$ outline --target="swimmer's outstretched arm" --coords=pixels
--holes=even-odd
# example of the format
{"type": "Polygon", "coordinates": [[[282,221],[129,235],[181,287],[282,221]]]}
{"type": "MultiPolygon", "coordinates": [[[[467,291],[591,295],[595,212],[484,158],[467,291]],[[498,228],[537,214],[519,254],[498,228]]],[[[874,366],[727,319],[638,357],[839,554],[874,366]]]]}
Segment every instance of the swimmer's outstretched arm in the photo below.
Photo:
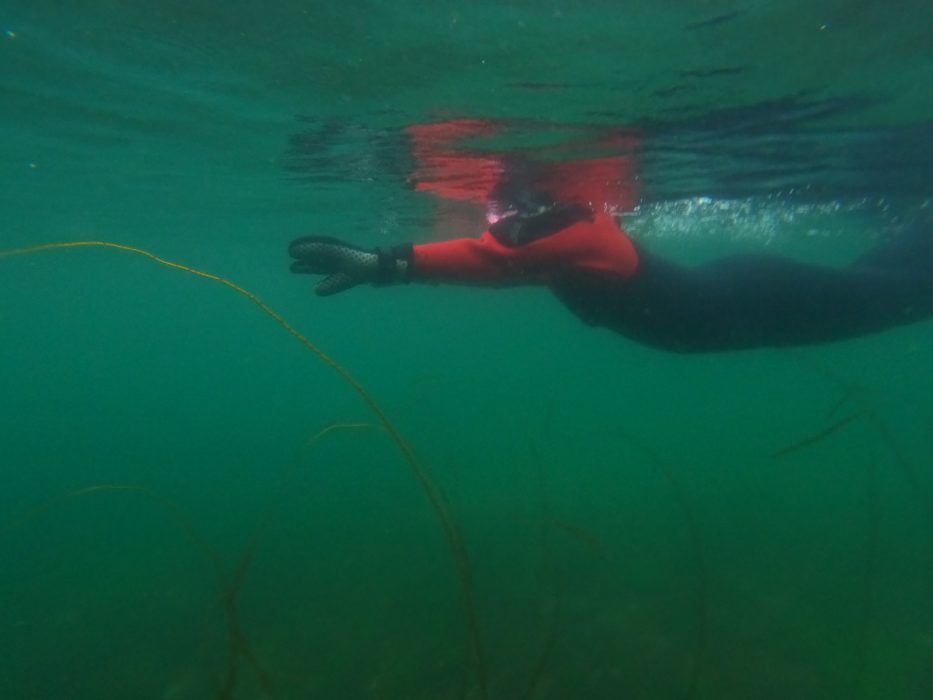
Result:
{"type": "Polygon", "coordinates": [[[495,286],[546,284],[567,276],[626,278],[633,274],[638,264],[638,255],[632,243],[609,215],[574,209],[560,211],[543,216],[499,222],[477,238],[464,238],[414,245],[406,244],[388,248],[364,249],[328,236],[309,236],[297,239],[290,244],[289,253],[295,259],[290,267],[293,272],[326,276],[314,288],[317,295],[328,296],[365,283],[383,285],[416,281],[495,286]]]}

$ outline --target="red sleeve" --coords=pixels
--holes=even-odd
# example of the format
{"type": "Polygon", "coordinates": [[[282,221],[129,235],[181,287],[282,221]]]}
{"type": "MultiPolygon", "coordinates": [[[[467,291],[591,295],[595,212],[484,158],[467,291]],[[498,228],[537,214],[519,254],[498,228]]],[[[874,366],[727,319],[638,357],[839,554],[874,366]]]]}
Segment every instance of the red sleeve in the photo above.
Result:
{"type": "Polygon", "coordinates": [[[626,278],[634,273],[638,264],[638,255],[632,242],[610,215],[599,213],[590,221],[578,222],[558,232],[517,247],[504,246],[487,231],[478,238],[465,238],[413,246],[413,273],[415,278],[429,281],[500,285],[545,284],[554,278],[581,273],[626,278]]]}

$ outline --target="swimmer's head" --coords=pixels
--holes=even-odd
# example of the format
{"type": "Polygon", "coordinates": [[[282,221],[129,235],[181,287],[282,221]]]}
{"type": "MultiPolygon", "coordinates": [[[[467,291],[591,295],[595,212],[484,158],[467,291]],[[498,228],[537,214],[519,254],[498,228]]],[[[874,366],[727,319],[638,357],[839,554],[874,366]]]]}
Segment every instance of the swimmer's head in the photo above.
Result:
{"type": "Polygon", "coordinates": [[[555,197],[543,189],[514,182],[500,182],[492,191],[487,212],[487,220],[492,223],[504,218],[517,215],[527,217],[542,213],[552,208],[558,203],[555,197]]]}

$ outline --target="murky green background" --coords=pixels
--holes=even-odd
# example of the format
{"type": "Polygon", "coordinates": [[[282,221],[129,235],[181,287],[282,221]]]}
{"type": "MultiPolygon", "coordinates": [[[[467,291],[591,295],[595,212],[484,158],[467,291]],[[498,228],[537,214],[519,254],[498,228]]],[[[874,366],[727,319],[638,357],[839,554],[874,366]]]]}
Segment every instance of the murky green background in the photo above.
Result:
{"type": "Polygon", "coordinates": [[[508,148],[542,136],[527,120],[561,129],[639,124],[646,135],[646,200],[624,223],[651,248],[689,259],[763,247],[822,261],[847,261],[905,218],[927,210],[924,163],[933,106],[929,3],[728,1],[680,2],[104,2],[11,2],[0,4],[0,200],[2,249],[71,240],[114,240],[231,279],[257,295],[357,377],[393,421],[442,492],[467,550],[484,664],[468,638],[458,567],[418,481],[364,402],[340,377],[232,289],[114,250],[82,247],[0,259],[0,695],[6,698],[406,698],[923,699],[933,696],[933,410],[933,325],[925,323],[822,348],[679,356],[645,348],[575,320],[542,289],[362,288],[323,301],[287,271],[286,242],[306,232],[330,233],[368,245],[441,238],[436,201],[405,186],[406,154],[394,138],[409,124],[459,117],[515,120],[508,148]],[[750,178],[751,194],[732,200],[716,189],[739,163],[703,166],[729,130],[705,131],[704,115],[783,101],[843,104],[817,124],[828,144],[901,139],[882,170],[847,175],[803,162],[785,188],[750,178]],[[652,135],[680,139],[672,124],[695,125],[701,144],[681,159],[653,158],[652,135]],[[832,196],[800,197],[794,186],[831,182],[832,196]],[[294,136],[310,132],[332,135],[297,153],[294,136]],[[314,437],[332,423],[358,425],[314,437]],[[675,198],[663,185],[684,182],[675,198]]]}

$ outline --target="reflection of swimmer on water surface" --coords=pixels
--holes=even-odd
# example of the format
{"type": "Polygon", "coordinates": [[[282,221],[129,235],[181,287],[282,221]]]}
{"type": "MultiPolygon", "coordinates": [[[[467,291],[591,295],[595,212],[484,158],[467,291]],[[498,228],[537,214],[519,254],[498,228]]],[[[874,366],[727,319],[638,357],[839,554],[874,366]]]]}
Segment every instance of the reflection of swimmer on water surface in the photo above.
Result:
{"type": "Polygon", "coordinates": [[[841,340],[919,321],[933,315],[933,235],[918,228],[870,251],[845,268],[813,265],[774,255],[738,255],[690,267],[661,258],[629,239],[613,215],[633,208],[637,195],[632,158],[627,155],[536,163],[515,156],[457,150],[448,139],[482,136],[491,128],[484,122],[465,121],[411,128],[417,168],[412,184],[441,197],[486,206],[487,227],[479,236],[373,250],[362,249],[330,237],[309,236],[292,241],[293,272],[326,275],[314,290],[324,297],[366,282],[381,285],[405,282],[451,283],[495,287],[545,285],[581,319],[647,344],[679,352],[721,351],[766,346],[787,346],[841,340]]]}

